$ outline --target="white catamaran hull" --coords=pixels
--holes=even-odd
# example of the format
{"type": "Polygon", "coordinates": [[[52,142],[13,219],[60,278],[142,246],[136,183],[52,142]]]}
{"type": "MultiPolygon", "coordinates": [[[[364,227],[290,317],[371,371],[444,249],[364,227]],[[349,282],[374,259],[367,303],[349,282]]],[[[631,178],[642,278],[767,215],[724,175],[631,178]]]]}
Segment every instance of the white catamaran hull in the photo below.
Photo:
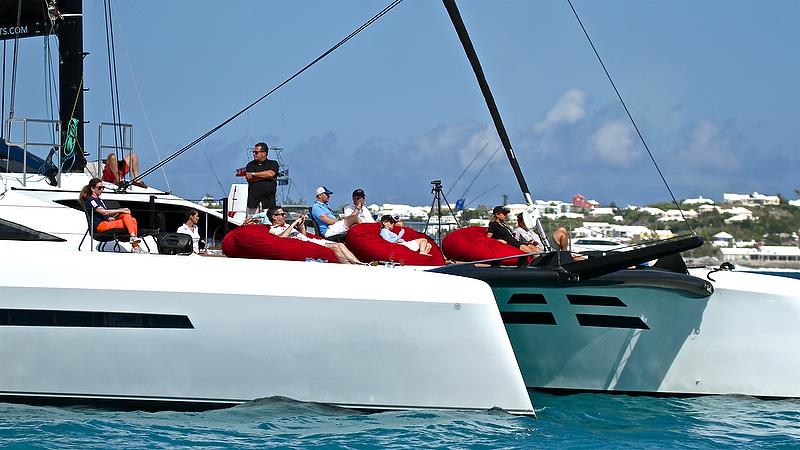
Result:
{"type": "MultiPolygon", "coordinates": [[[[767,397],[800,397],[800,387],[796,375],[800,370],[800,280],[748,273],[719,271],[711,274],[714,291],[710,297],[701,298],[683,295],[677,291],[656,286],[616,285],[550,289],[494,288],[527,387],[558,392],[592,391],[656,395],[740,394],[767,397]],[[552,314],[554,323],[524,323],[513,316],[513,311],[534,311],[552,314]],[[509,296],[522,292],[543,294],[547,304],[508,304],[509,296]]],[[[704,280],[709,269],[692,269],[692,274],[704,280]]]]}
{"type": "Polygon", "coordinates": [[[14,242],[3,241],[0,249],[7,258],[0,276],[0,391],[3,401],[130,403],[158,409],[165,407],[200,408],[226,406],[272,396],[366,409],[414,409],[437,408],[480,409],[499,407],[510,412],[532,414],[532,406],[490,289],[484,282],[432,273],[310,263],[220,258],[73,252],[15,252],[14,242]]]}

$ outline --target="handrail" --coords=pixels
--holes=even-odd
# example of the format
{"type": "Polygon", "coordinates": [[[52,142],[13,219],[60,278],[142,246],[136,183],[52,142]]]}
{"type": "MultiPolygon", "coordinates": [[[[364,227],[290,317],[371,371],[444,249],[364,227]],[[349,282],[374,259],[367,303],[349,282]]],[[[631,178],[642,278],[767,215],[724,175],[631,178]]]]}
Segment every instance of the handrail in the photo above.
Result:
{"type": "Polygon", "coordinates": [[[53,142],[33,142],[29,141],[28,124],[48,124],[54,126],[55,136],[61,136],[61,123],[59,120],[43,119],[35,119],[20,117],[14,117],[6,119],[8,140],[6,140],[7,150],[7,164],[10,164],[10,154],[11,146],[17,146],[23,148],[23,178],[22,182],[23,186],[27,186],[27,163],[29,147],[49,147],[56,150],[58,155],[57,174],[57,186],[61,187],[62,157],[62,146],[59,141],[53,142]],[[21,123],[23,128],[23,142],[15,142],[11,139],[15,121],[21,123]]]}
{"type": "MultiPolygon", "coordinates": [[[[111,122],[102,122],[98,125],[98,129],[97,166],[97,177],[101,178],[102,171],[101,160],[103,149],[113,149],[115,154],[119,160],[124,159],[126,149],[132,160],[133,144],[133,139],[132,124],[111,122]],[[119,136],[122,141],[118,143],[115,141],[114,145],[105,144],[103,131],[105,127],[117,127],[121,130],[119,136]],[[122,150],[122,159],[116,152],[122,150]]],[[[115,130],[115,138],[117,137],[115,130]]]]}

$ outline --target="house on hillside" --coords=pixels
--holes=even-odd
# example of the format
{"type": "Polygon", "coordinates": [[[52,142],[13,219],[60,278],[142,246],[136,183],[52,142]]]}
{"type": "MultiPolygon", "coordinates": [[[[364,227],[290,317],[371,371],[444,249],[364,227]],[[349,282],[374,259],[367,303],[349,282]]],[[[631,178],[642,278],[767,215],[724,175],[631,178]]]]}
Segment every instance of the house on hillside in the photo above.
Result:
{"type": "Polygon", "coordinates": [[[730,247],[735,241],[734,237],[730,234],[726,232],[722,231],[712,236],[712,245],[720,247],[730,247]]]}
{"type": "Polygon", "coordinates": [[[757,192],[752,193],[754,194],[746,194],[724,193],[723,196],[724,203],[729,204],[737,204],[747,206],[775,206],[780,204],[780,198],[777,196],[764,195],[757,192]]]}
{"type": "Polygon", "coordinates": [[[660,217],[664,215],[665,211],[659,208],[649,207],[642,207],[638,209],[640,211],[651,215],[660,217]]]}
{"type": "Polygon", "coordinates": [[[699,198],[688,198],[682,201],[682,204],[689,205],[712,205],[715,203],[712,199],[708,199],[701,196],[697,197],[699,198]]]}
{"type": "Polygon", "coordinates": [[[659,222],[678,221],[683,221],[686,219],[696,219],[699,215],[697,211],[691,210],[682,211],[677,209],[671,209],[666,211],[658,220],[659,222]]]}

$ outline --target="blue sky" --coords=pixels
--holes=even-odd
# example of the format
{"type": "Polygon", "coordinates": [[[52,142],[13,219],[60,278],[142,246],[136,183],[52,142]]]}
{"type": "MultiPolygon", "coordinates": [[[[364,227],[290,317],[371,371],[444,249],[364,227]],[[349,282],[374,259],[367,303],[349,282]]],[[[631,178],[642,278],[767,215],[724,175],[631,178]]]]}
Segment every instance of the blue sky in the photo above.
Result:
{"type": "MultiPolygon", "coordinates": [[[[441,179],[454,202],[475,179],[465,198],[471,205],[522,201],[520,191],[502,150],[475,176],[499,143],[471,70],[444,9],[439,1],[407,0],[346,45],[225,128],[165,168],[172,191],[190,198],[226,193],[236,168],[247,163],[247,150],[260,139],[282,148],[294,185],[291,197],[311,201],[314,187],[322,183],[337,193],[331,202],[342,205],[356,186],[366,189],[369,202],[429,204],[431,179],[441,179]],[[484,145],[486,149],[459,184],[451,186],[484,145]]],[[[752,1],[706,1],[573,0],[677,198],[705,195],[721,200],[722,192],[781,193],[792,199],[800,185],[800,2],[794,0],[752,1]]],[[[156,162],[153,141],[163,157],[185,145],[288,77],[388,4],[380,1],[247,2],[163,1],[115,2],[117,57],[123,120],[137,126],[134,141],[145,167],[156,162]]],[[[642,203],[667,200],[668,195],[565,1],[471,1],[458,2],[534,197],[567,200],[577,192],[605,203],[642,203]]],[[[85,1],[86,86],[87,148],[96,149],[97,122],[111,120],[102,2],[85,1]]],[[[42,39],[32,39],[21,46],[16,116],[44,117],[42,39]]],[[[160,171],[145,180],[151,185],[167,187],[160,171]]]]}

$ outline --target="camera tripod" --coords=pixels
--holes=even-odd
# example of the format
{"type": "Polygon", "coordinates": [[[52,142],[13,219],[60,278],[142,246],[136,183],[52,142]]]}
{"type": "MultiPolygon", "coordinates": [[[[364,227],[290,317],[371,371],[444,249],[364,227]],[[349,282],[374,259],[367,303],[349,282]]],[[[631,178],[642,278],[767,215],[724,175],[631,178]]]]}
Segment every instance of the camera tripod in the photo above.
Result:
{"type": "Polygon", "coordinates": [[[430,222],[434,214],[434,206],[437,208],[435,209],[438,222],[437,232],[435,239],[437,245],[441,246],[442,234],[442,209],[441,205],[443,200],[455,222],[456,226],[458,226],[458,221],[442,190],[441,180],[435,180],[431,181],[432,187],[431,192],[433,198],[428,219],[426,222],[424,230],[427,233],[430,222]]]}

